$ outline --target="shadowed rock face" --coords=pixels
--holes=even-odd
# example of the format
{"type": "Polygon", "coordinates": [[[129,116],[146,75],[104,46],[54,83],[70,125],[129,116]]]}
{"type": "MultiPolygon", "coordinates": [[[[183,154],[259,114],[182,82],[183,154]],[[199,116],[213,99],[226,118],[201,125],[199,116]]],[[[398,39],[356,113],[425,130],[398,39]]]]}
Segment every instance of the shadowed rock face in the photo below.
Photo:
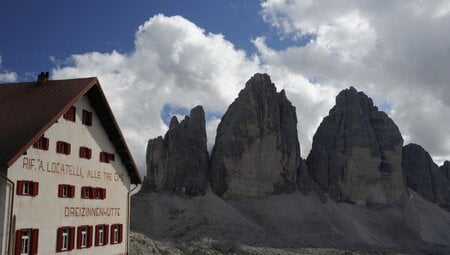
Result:
{"type": "Polygon", "coordinates": [[[450,179],[450,161],[445,161],[443,165],[440,168],[441,170],[448,179],[450,179]]]}
{"type": "Polygon", "coordinates": [[[448,210],[450,209],[450,183],[448,179],[445,175],[433,161],[428,152],[422,147],[416,144],[408,144],[403,149],[403,154],[402,167],[407,187],[415,191],[428,200],[435,203],[448,210]]]}
{"type": "Polygon", "coordinates": [[[313,138],[312,149],[307,159],[307,163],[310,174],[314,181],[335,200],[362,203],[389,203],[399,200],[405,192],[401,167],[403,140],[398,128],[392,120],[383,112],[374,107],[372,100],[363,93],[351,87],[339,93],[336,99],[336,104],[330,111],[328,116],[324,118],[313,138]]]}
{"type": "Polygon", "coordinates": [[[186,116],[184,120],[179,123],[176,117],[172,117],[169,129],[163,139],[161,136],[157,138],[150,140],[147,147],[147,177],[144,184],[144,190],[164,190],[171,191],[178,194],[197,195],[204,194],[207,187],[208,158],[204,110],[200,105],[191,110],[190,116],[186,116]]]}
{"type": "Polygon", "coordinates": [[[287,98],[284,91],[277,93],[274,85],[267,74],[255,74],[246,84],[245,88],[241,90],[238,97],[229,107],[218,127],[215,145],[212,153],[210,179],[212,188],[215,193],[226,198],[249,197],[261,197],[275,193],[292,192],[296,187],[297,170],[300,165],[300,150],[297,133],[297,121],[295,108],[287,98]]]}

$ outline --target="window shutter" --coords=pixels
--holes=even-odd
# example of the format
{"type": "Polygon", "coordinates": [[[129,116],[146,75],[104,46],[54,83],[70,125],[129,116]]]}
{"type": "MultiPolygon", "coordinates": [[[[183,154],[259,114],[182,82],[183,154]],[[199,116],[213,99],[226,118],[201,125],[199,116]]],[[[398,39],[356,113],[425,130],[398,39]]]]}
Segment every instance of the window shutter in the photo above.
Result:
{"type": "Polygon", "coordinates": [[[23,193],[23,181],[17,181],[17,195],[22,195],[23,193]]]}
{"type": "Polygon", "coordinates": [[[81,190],[81,198],[86,198],[85,192],[86,194],[86,188],[88,187],[82,187],[81,190]]]}
{"type": "Polygon", "coordinates": [[[82,226],[79,226],[77,229],[77,249],[81,249],[82,243],[82,226]]]}
{"type": "Polygon", "coordinates": [[[99,246],[99,239],[100,235],[99,233],[101,232],[99,232],[101,225],[96,225],[95,230],[95,246],[99,246]]]}
{"type": "Polygon", "coordinates": [[[95,198],[93,199],[97,198],[97,188],[95,187],[90,187],[91,191],[91,197],[89,198],[95,198]]]}
{"type": "Polygon", "coordinates": [[[39,235],[39,229],[33,229],[31,235],[31,255],[34,255],[38,253],[38,249],[39,235]]]}
{"type": "Polygon", "coordinates": [[[115,224],[113,224],[112,226],[111,224],[111,228],[110,243],[113,244],[114,244],[114,234],[115,224]]]}
{"type": "Polygon", "coordinates": [[[61,227],[57,229],[57,248],[56,246],[57,252],[63,251],[62,250],[62,236],[63,228],[61,227]]]}
{"type": "Polygon", "coordinates": [[[70,143],[66,143],[66,149],[67,149],[66,153],[68,156],[71,152],[71,144],[70,143]]]}
{"type": "Polygon", "coordinates": [[[72,185],[70,187],[70,196],[68,197],[73,198],[75,195],[75,187],[76,186],[72,185]]]}
{"type": "Polygon", "coordinates": [[[31,236],[31,254],[34,255],[38,253],[39,234],[39,229],[32,229],[31,236]]]}
{"type": "Polygon", "coordinates": [[[88,244],[87,246],[88,248],[92,246],[93,234],[93,226],[88,226],[88,244]]]}
{"type": "Polygon", "coordinates": [[[123,239],[123,224],[120,224],[118,225],[119,229],[119,238],[118,243],[121,243],[123,239]]]}
{"type": "Polygon", "coordinates": [[[106,188],[102,188],[102,195],[101,199],[106,199],[106,188]]]}
{"type": "Polygon", "coordinates": [[[63,193],[64,185],[60,184],[58,186],[58,197],[63,197],[63,193]]]}
{"type": "Polygon", "coordinates": [[[73,250],[75,245],[75,227],[70,227],[69,236],[69,250],[73,250]]]}
{"type": "Polygon", "coordinates": [[[45,147],[44,148],[45,150],[49,150],[49,140],[50,139],[46,138],[44,140],[44,145],[45,147]]]}
{"type": "Polygon", "coordinates": [[[15,251],[15,255],[20,255],[21,253],[21,248],[22,230],[17,230],[16,233],[16,238],[15,251]]]}
{"type": "Polygon", "coordinates": [[[38,195],[39,187],[39,183],[37,182],[32,182],[32,196],[34,196],[38,195]]]}
{"type": "Polygon", "coordinates": [[[104,244],[102,245],[107,245],[109,240],[109,225],[104,225],[104,244]]]}
{"type": "Polygon", "coordinates": [[[92,157],[92,149],[88,149],[88,159],[91,159],[92,157]]]}

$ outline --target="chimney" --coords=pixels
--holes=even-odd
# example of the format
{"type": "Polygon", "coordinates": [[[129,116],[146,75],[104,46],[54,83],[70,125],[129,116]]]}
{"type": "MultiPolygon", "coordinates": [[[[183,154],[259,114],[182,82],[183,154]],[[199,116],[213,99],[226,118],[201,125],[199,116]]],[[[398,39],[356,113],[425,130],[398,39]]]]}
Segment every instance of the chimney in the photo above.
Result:
{"type": "Polygon", "coordinates": [[[42,72],[38,75],[37,84],[40,85],[41,85],[48,81],[49,77],[49,72],[42,72]]]}

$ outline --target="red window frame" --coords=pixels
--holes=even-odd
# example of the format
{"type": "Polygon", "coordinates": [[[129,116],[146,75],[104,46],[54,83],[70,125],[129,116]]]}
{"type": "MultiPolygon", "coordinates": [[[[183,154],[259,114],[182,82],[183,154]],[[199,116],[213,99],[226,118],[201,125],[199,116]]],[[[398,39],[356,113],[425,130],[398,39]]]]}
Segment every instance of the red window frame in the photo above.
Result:
{"type": "Polygon", "coordinates": [[[17,195],[26,196],[34,196],[38,195],[39,191],[39,184],[40,183],[27,180],[18,180],[17,183],[17,188],[16,193],[17,195]]]}
{"type": "Polygon", "coordinates": [[[100,152],[99,158],[100,162],[109,163],[110,163],[110,162],[115,160],[115,154],[102,151],[103,152],[100,152]]]}
{"type": "Polygon", "coordinates": [[[63,141],[57,141],[56,146],[56,152],[60,154],[70,155],[71,151],[71,144],[63,141]]]}
{"type": "Polygon", "coordinates": [[[110,239],[110,243],[113,244],[117,244],[122,243],[123,239],[123,224],[113,224],[112,226],[111,224],[110,239]],[[118,236],[116,238],[115,232],[116,228],[118,232],[118,236]]]}
{"type": "Polygon", "coordinates": [[[39,229],[33,229],[29,228],[27,229],[20,229],[16,230],[16,236],[15,251],[15,255],[21,255],[22,253],[21,251],[23,247],[22,238],[24,234],[29,233],[29,245],[28,254],[33,255],[37,254],[38,252],[39,233],[39,229]]]}
{"type": "Polygon", "coordinates": [[[82,124],[83,124],[87,126],[92,126],[92,112],[88,111],[83,109],[82,114],[82,124]]]}
{"type": "Polygon", "coordinates": [[[95,246],[104,246],[108,244],[109,238],[109,225],[105,224],[99,224],[101,225],[96,225],[95,230],[95,246]],[[103,233],[103,243],[100,243],[100,237],[101,233],[103,233]],[[102,232],[101,231],[102,229],[102,232]]]}
{"type": "Polygon", "coordinates": [[[69,251],[74,249],[75,245],[75,227],[69,226],[65,226],[57,229],[57,244],[56,251],[59,252],[64,252],[69,251]],[[64,247],[63,242],[63,235],[66,230],[68,233],[68,247],[66,248],[64,247]]]}
{"type": "Polygon", "coordinates": [[[87,186],[83,186],[81,189],[81,198],[86,199],[100,199],[104,200],[106,197],[106,188],[96,187],[87,186]]]}
{"type": "Polygon", "coordinates": [[[76,107],[74,106],[72,106],[69,110],[64,113],[63,118],[69,121],[75,122],[76,120],[76,107]]]}
{"type": "Polygon", "coordinates": [[[92,247],[93,226],[87,225],[82,225],[84,226],[79,226],[77,229],[77,249],[83,249],[92,247]],[[83,246],[83,231],[86,231],[87,234],[86,239],[87,237],[86,246],[83,246]]]}
{"type": "Polygon", "coordinates": [[[84,147],[80,147],[79,150],[79,156],[80,158],[91,159],[92,155],[92,150],[90,148],[84,147]]]}
{"type": "Polygon", "coordinates": [[[48,150],[49,148],[49,139],[43,136],[42,136],[33,144],[33,148],[38,149],[44,150],[48,150]]]}
{"type": "Polygon", "coordinates": [[[64,184],[59,184],[58,187],[58,197],[65,198],[74,198],[75,194],[75,187],[74,185],[64,184]]]}

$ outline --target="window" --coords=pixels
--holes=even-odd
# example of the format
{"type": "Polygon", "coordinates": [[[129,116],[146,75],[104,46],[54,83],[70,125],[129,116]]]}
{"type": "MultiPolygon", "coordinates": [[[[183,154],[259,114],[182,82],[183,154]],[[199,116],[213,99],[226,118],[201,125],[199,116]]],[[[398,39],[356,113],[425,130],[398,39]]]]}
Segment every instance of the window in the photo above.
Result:
{"type": "Polygon", "coordinates": [[[100,162],[110,163],[110,161],[114,161],[115,159],[115,154],[104,152],[100,152],[100,162]]]}
{"type": "Polygon", "coordinates": [[[58,185],[58,197],[69,198],[73,198],[75,195],[75,186],[66,184],[62,184],[58,185]]]}
{"type": "Polygon", "coordinates": [[[38,195],[39,185],[39,183],[37,182],[23,180],[19,180],[18,182],[17,180],[17,195],[30,196],[34,196],[38,195]]]}
{"type": "Polygon", "coordinates": [[[56,148],[57,146],[56,151],[57,153],[69,155],[71,152],[71,144],[61,141],[57,141],[56,148]]]}
{"type": "Polygon", "coordinates": [[[79,249],[88,248],[92,246],[92,233],[93,228],[92,226],[88,226],[86,225],[87,226],[82,226],[78,227],[77,247],[77,249],[79,249]]]}
{"type": "Polygon", "coordinates": [[[104,224],[100,225],[96,225],[95,232],[95,246],[103,246],[108,244],[108,236],[109,226],[104,224]]]}
{"type": "Polygon", "coordinates": [[[73,105],[65,114],[64,112],[63,118],[69,121],[71,121],[75,122],[76,120],[76,109],[73,105]]]}
{"type": "Polygon", "coordinates": [[[106,198],[106,190],[105,188],[95,187],[85,186],[81,188],[81,198],[90,199],[102,199],[102,200],[106,198]]]}
{"type": "Polygon", "coordinates": [[[44,150],[48,150],[49,148],[49,139],[43,136],[39,138],[33,145],[34,148],[44,150]]]}
{"type": "Polygon", "coordinates": [[[82,113],[82,124],[89,126],[92,126],[92,113],[86,110],[83,110],[82,113]]]}
{"type": "Polygon", "coordinates": [[[112,225],[111,226],[111,244],[114,244],[121,243],[123,238],[123,224],[114,224],[112,225]]]}
{"type": "Polygon", "coordinates": [[[65,226],[67,227],[62,227],[58,228],[57,233],[57,252],[68,251],[69,251],[74,249],[75,235],[75,227],[65,226]]]}
{"type": "Polygon", "coordinates": [[[79,152],[79,156],[80,158],[91,159],[92,155],[92,150],[90,148],[84,147],[80,147],[79,152]]]}
{"type": "Polygon", "coordinates": [[[22,255],[27,255],[31,254],[32,255],[37,254],[38,248],[39,230],[37,229],[18,229],[20,230],[16,230],[16,241],[15,254],[22,255]]]}

